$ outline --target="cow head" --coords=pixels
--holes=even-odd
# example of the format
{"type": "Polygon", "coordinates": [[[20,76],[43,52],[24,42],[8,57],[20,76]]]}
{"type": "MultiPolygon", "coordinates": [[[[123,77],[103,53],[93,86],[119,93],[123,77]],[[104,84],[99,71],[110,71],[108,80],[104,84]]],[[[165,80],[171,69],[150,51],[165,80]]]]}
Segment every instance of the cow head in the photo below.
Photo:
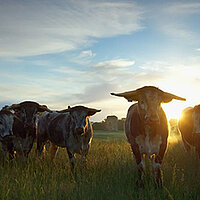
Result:
{"type": "Polygon", "coordinates": [[[46,105],[41,105],[35,102],[29,101],[25,101],[23,102],[18,104],[14,104],[8,107],[7,109],[16,111],[15,112],[15,115],[18,117],[21,122],[23,122],[25,128],[34,128],[35,126],[36,116],[38,112],[50,111],[47,107],[46,105]]]}
{"type": "Polygon", "coordinates": [[[155,87],[151,86],[146,86],[135,90],[122,93],[111,93],[111,95],[119,96],[122,97],[126,98],[129,102],[136,101],[138,102],[138,112],[140,117],[144,122],[146,124],[151,124],[158,123],[160,122],[159,115],[161,108],[161,103],[167,103],[171,101],[173,100],[171,99],[183,100],[183,101],[187,100],[183,98],[177,96],[163,91],[155,87]]]}
{"type": "Polygon", "coordinates": [[[69,108],[61,111],[58,111],[62,113],[65,112],[69,112],[72,120],[74,122],[75,128],[75,133],[79,135],[81,135],[85,133],[86,128],[88,124],[88,118],[93,115],[97,112],[99,112],[102,110],[99,110],[82,106],[77,106],[73,107],[67,107],[69,108]]]}
{"type": "Polygon", "coordinates": [[[5,110],[1,110],[0,113],[0,140],[2,141],[6,136],[10,136],[13,135],[12,129],[13,123],[13,113],[12,113],[9,111],[5,110]]]}
{"type": "Polygon", "coordinates": [[[195,134],[197,134],[195,133],[200,134],[200,105],[196,105],[193,109],[193,133],[195,134]]]}

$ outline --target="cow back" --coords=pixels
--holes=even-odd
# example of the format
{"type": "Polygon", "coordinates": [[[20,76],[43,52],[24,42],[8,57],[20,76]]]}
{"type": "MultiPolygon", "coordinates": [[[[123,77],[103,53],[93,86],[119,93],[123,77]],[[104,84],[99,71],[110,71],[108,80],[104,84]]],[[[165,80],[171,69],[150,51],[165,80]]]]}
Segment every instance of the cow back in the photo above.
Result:
{"type": "Polygon", "coordinates": [[[49,124],[48,129],[48,131],[49,139],[55,144],[59,146],[65,147],[71,130],[70,129],[72,124],[71,123],[71,118],[68,113],[64,113],[62,114],[58,114],[54,119],[53,118],[49,124]]]}

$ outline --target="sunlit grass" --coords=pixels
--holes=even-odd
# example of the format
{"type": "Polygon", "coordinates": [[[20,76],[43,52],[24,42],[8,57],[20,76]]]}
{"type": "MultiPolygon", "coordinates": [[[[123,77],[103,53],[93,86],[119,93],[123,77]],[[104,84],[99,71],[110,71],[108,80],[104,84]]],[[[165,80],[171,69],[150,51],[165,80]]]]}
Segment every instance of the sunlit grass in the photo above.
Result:
{"type": "MultiPolygon", "coordinates": [[[[50,162],[48,154],[43,160],[39,160],[35,157],[34,148],[29,157],[27,165],[23,166],[15,160],[11,165],[0,163],[0,199],[11,200],[27,199],[32,200],[48,199],[52,200],[59,199],[79,200],[122,199],[170,199],[165,190],[161,189],[156,189],[151,181],[147,181],[144,189],[139,189],[136,185],[137,173],[131,150],[124,136],[121,132],[117,133],[101,132],[94,132],[95,137],[92,142],[92,146],[89,153],[86,165],[82,165],[80,156],[77,156],[77,161],[75,169],[75,176],[72,175],[66,151],[65,149],[60,149],[54,162],[50,162]],[[116,139],[114,136],[116,133],[116,139]]],[[[179,140],[178,142],[169,142],[168,150],[163,162],[163,173],[164,186],[167,188],[174,199],[196,199],[200,198],[200,172],[199,168],[200,162],[196,158],[194,152],[190,155],[184,151],[182,144],[179,140]]]]}

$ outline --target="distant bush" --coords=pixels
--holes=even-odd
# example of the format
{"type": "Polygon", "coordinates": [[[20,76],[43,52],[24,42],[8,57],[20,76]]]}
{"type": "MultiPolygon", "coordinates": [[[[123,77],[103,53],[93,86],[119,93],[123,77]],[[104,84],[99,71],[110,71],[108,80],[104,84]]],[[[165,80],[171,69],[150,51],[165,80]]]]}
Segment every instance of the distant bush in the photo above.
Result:
{"type": "Polygon", "coordinates": [[[103,122],[93,122],[92,125],[94,130],[105,130],[105,121],[101,121],[103,122]]]}
{"type": "MultiPolygon", "coordinates": [[[[92,123],[94,131],[95,130],[106,130],[106,123],[104,119],[102,122],[94,122],[92,123]]],[[[118,122],[118,130],[124,130],[124,128],[125,118],[121,118],[123,119],[119,119],[118,122]]]]}
{"type": "Polygon", "coordinates": [[[123,119],[118,120],[118,130],[124,130],[124,128],[125,118],[121,118],[123,119]]]}

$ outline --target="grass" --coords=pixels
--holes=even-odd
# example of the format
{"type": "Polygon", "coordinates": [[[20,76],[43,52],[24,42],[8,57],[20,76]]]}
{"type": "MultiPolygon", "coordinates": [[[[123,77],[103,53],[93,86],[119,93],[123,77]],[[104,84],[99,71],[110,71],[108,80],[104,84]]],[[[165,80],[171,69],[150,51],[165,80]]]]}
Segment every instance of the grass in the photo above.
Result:
{"type": "Polygon", "coordinates": [[[168,194],[165,189],[155,189],[150,179],[146,181],[144,189],[139,189],[135,183],[137,176],[137,172],[135,169],[135,165],[129,145],[126,140],[123,132],[115,132],[95,131],[91,149],[88,156],[86,165],[82,165],[80,156],[77,156],[76,170],[76,176],[74,177],[71,172],[67,154],[65,149],[60,149],[54,162],[50,162],[48,154],[43,160],[38,160],[35,156],[33,149],[29,157],[27,165],[23,166],[17,159],[11,164],[4,164],[0,163],[0,199],[4,200],[47,200],[65,199],[74,200],[108,200],[150,199],[161,200],[170,199],[170,194],[174,200],[200,199],[200,172],[199,168],[200,162],[196,158],[193,152],[191,155],[185,152],[179,140],[173,140],[169,144],[167,152],[163,162],[163,178],[165,187],[169,190],[168,194]]]}

